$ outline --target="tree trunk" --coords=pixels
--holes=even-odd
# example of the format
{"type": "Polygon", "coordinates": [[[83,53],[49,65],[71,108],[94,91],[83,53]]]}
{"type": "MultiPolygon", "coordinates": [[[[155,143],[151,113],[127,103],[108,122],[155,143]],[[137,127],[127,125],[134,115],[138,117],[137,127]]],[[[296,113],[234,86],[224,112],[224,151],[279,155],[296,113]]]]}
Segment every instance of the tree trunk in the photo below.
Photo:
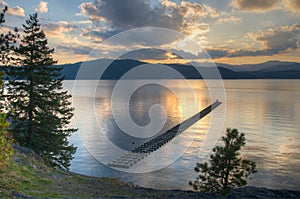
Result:
{"type": "Polygon", "coordinates": [[[26,146],[31,148],[33,144],[32,145],[33,131],[33,101],[32,103],[33,99],[33,84],[32,79],[28,81],[30,81],[30,87],[29,98],[28,115],[28,125],[27,134],[28,132],[27,141],[27,145],[29,146],[26,146]]]}
{"type": "MultiPolygon", "coordinates": [[[[29,77],[29,84],[30,82],[29,89],[29,97],[28,114],[28,127],[27,132],[28,130],[27,143],[27,147],[32,148],[33,146],[33,102],[34,94],[33,77],[33,72],[34,74],[33,65],[33,50],[31,50],[31,55],[29,69],[30,72],[29,77]]],[[[33,40],[32,43],[34,42],[33,40]]]]}
{"type": "MultiPolygon", "coordinates": [[[[224,189],[227,190],[228,188],[228,183],[230,171],[231,161],[231,159],[228,153],[227,155],[228,159],[227,160],[226,168],[225,179],[224,189]]],[[[228,151],[230,152],[231,145],[232,145],[231,141],[229,142],[228,151]]]]}

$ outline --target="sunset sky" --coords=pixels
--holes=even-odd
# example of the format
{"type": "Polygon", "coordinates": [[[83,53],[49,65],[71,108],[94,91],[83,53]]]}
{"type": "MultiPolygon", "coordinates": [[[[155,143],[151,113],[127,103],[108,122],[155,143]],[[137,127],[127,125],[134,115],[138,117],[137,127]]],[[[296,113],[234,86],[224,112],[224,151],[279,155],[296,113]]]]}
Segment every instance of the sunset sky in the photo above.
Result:
{"type": "MultiPolygon", "coordinates": [[[[72,63],[85,60],[92,49],[104,40],[123,31],[140,27],[162,27],[178,31],[186,35],[186,37],[194,40],[206,50],[215,62],[235,64],[259,63],[271,60],[292,61],[300,62],[300,0],[171,0],[97,0],[93,1],[81,0],[53,0],[49,1],[27,0],[0,0],[0,8],[6,5],[10,8],[7,13],[5,26],[0,29],[2,33],[14,27],[21,27],[28,15],[37,12],[49,41],[49,45],[55,49],[54,59],[59,59],[59,63],[72,63]]],[[[139,58],[146,60],[154,60],[164,62],[177,62],[176,55],[169,52],[156,51],[154,57],[150,55],[146,58],[139,58]]],[[[106,49],[105,57],[110,59],[110,53],[118,48],[127,48],[120,45],[106,49]]],[[[191,58],[189,61],[202,61],[191,58]]],[[[159,46],[154,46],[159,50],[159,46]]]]}

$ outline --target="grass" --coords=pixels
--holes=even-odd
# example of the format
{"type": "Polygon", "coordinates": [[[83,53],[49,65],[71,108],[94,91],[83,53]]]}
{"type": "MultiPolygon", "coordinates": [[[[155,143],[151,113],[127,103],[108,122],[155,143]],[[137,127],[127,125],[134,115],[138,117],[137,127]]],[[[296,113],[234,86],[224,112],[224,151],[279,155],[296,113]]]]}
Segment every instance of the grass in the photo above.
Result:
{"type": "Polygon", "coordinates": [[[88,198],[111,197],[153,198],[169,198],[166,191],[162,191],[135,187],[131,184],[122,182],[117,179],[107,178],[101,178],[85,176],[66,171],[53,169],[48,167],[41,162],[32,161],[32,159],[17,153],[15,157],[13,158],[19,160],[11,163],[6,170],[1,172],[0,185],[0,198],[16,198],[21,195],[26,196],[42,198],[88,198]]]}
{"type": "MultiPolygon", "coordinates": [[[[143,187],[135,187],[130,183],[119,182],[119,180],[110,178],[101,178],[85,176],[62,170],[54,169],[46,166],[41,159],[37,160],[35,155],[26,155],[16,151],[16,152],[11,161],[5,169],[0,169],[0,198],[7,199],[14,198],[18,198],[18,196],[25,196],[41,198],[88,198],[111,197],[149,198],[222,198],[224,197],[211,193],[200,193],[181,191],[165,191],[142,188],[143,187]]],[[[259,188],[257,193],[256,189],[254,195],[260,194],[260,196],[264,196],[267,194],[273,194],[275,198],[282,198],[280,194],[277,190],[265,192],[259,192],[259,188]]],[[[293,198],[300,198],[300,190],[298,193],[291,191],[284,193],[294,196],[293,198]]],[[[246,198],[249,198],[249,193],[245,193],[246,198]]],[[[239,198],[239,195],[233,198],[239,198]]]]}
{"type": "MultiPolygon", "coordinates": [[[[143,187],[135,187],[128,183],[120,182],[118,179],[90,177],[81,175],[61,170],[50,168],[45,165],[42,160],[37,160],[32,156],[25,155],[17,151],[6,169],[0,169],[0,198],[6,199],[17,198],[20,196],[26,196],[38,198],[88,198],[111,197],[147,198],[200,198],[223,198],[222,196],[211,193],[200,193],[181,191],[165,191],[142,188],[143,187]]],[[[273,194],[274,198],[282,198],[281,192],[275,190],[273,191],[263,192],[259,189],[252,193],[254,194],[245,192],[245,195],[238,195],[242,193],[238,191],[238,194],[232,198],[240,198],[244,196],[250,199],[249,195],[254,197],[258,194],[263,197],[269,194],[273,194]]],[[[293,195],[289,198],[300,198],[300,190],[298,193],[291,191],[289,192],[283,193],[293,195]]]]}
{"type": "Polygon", "coordinates": [[[117,196],[136,196],[135,192],[125,190],[133,188],[130,185],[119,181],[116,179],[90,177],[76,174],[66,171],[53,169],[48,167],[41,161],[37,161],[33,158],[20,153],[16,152],[13,159],[14,161],[10,162],[6,169],[0,172],[1,177],[0,180],[0,198],[15,198],[16,193],[28,196],[38,197],[57,198],[74,197],[79,198],[117,196]]]}

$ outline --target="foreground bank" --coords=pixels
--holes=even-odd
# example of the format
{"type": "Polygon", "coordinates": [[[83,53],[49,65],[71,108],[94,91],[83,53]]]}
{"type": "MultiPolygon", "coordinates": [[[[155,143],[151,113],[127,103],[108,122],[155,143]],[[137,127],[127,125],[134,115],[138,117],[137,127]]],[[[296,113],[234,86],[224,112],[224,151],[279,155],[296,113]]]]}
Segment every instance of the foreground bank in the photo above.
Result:
{"type": "MultiPolygon", "coordinates": [[[[14,156],[12,165],[5,173],[1,173],[0,196],[2,198],[225,198],[219,195],[212,193],[198,193],[190,191],[184,191],[178,190],[166,191],[150,189],[136,186],[130,183],[121,182],[116,179],[89,177],[65,171],[52,169],[43,164],[43,160],[30,150],[22,147],[16,147],[16,152],[14,156]]],[[[256,187],[244,187],[232,191],[225,197],[228,198],[300,198],[300,191],[284,190],[274,190],[256,187]]]]}

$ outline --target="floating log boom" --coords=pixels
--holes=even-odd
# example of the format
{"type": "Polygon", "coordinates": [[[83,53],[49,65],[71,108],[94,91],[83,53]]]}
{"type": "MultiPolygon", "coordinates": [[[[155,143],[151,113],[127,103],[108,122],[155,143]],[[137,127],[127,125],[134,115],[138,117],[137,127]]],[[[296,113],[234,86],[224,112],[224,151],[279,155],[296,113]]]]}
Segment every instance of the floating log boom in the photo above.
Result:
{"type": "Polygon", "coordinates": [[[163,133],[150,140],[126,153],[110,163],[108,163],[108,166],[114,167],[125,168],[127,169],[151,153],[157,150],[161,147],[166,144],[178,135],[180,134],[195,123],[204,117],[221,104],[218,100],[217,101],[207,107],[198,113],[189,118],[163,133]]]}

